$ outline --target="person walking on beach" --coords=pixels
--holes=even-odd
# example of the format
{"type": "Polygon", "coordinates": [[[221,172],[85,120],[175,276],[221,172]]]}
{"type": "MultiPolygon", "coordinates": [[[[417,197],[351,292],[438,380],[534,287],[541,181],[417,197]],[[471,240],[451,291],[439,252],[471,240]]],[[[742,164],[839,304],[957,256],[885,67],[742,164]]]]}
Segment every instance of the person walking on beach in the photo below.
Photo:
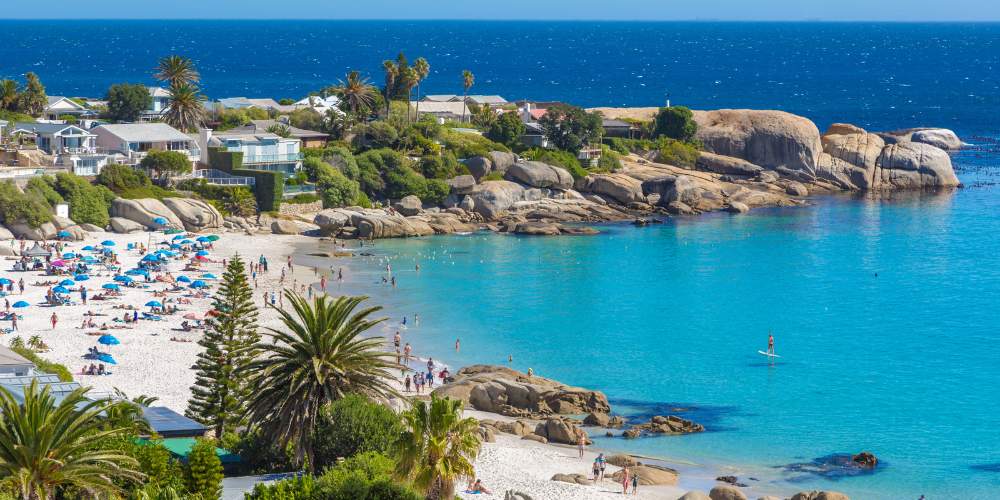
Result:
{"type": "Polygon", "coordinates": [[[19,281],[18,285],[19,285],[20,294],[24,295],[23,294],[25,290],[25,283],[22,277],[19,281]]]}
{"type": "Polygon", "coordinates": [[[407,375],[404,380],[404,384],[405,392],[410,392],[411,383],[411,379],[410,375],[407,375]]]}
{"type": "Polygon", "coordinates": [[[579,458],[583,459],[584,455],[586,442],[586,435],[584,431],[578,429],[578,436],[577,443],[579,458]]]}
{"type": "Polygon", "coordinates": [[[597,464],[598,463],[600,474],[600,480],[604,480],[605,471],[607,462],[604,456],[604,453],[600,453],[596,459],[597,464]]]}
{"type": "Polygon", "coordinates": [[[11,316],[12,320],[12,331],[18,331],[18,319],[16,314],[15,314],[11,316]]]}
{"type": "Polygon", "coordinates": [[[426,379],[428,387],[429,387],[433,388],[434,384],[434,380],[433,371],[429,370],[426,374],[426,379]]]}
{"type": "Polygon", "coordinates": [[[630,473],[630,468],[626,467],[622,469],[622,477],[623,495],[627,494],[629,485],[631,480],[630,473]]]}
{"type": "Polygon", "coordinates": [[[401,336],[399,332],[400,331],[396,331],[393,339],[394,347],[398,350],[400,346],[401,342],[401,336]]]}
{"type": "Polygon", "coordinates": [[[595,483],[600,480],[600,470],[599,463],[597,459],[595,459],[592,465],[593,479],[595,483]]]}
{"type": "Polygon", "coordinates": [[[87,305],[87,297],[88,293],[87,292],[87,288],[81,285],[80,294],[82,302],[83,305],[87,305]]]}
{"type": "Polygon", "coordinates": [[[404,350],[404,360],[407,364],[409,362],[411,353],[412,352],[412,348],[409,342],[408,341],[405,345],[404,350]]]}
{"type": "Polygon", "coordinates": [[[637,494],[637,489],[639,481],[639,476],[637,472],[632,474],[631,482],[632,488],[632,494],[635,495],[637,494]]]}
{"type": "Polygon", "coordinates": [[[53,312],[50,318],[50,319],[53,331],[55,329],[58,321],[58,318],[55,312],[53,312]]]}

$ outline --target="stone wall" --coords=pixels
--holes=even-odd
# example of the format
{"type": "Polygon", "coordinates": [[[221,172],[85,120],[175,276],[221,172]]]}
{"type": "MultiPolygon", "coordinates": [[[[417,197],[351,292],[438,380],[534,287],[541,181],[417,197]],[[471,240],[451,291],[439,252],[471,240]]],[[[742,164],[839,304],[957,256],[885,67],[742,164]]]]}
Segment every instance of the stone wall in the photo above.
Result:
{"type": "Polygon", "coordinates": [[[309,213],[314,213],[323,210],[322,201],[318,200],[314,202],[302,204],[287,203],[282,203],[279,210],[279,214],[294,216],[309,213]]]}

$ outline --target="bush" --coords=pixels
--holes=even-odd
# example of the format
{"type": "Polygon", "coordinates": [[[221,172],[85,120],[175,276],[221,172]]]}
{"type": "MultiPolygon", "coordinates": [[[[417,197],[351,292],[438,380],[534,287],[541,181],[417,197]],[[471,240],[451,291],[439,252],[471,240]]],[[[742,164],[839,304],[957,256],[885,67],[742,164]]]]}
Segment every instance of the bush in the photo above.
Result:
{"type": "Polygon", "coordinates": [[[323,116],[319,113],[311,108],[303,108],[291,112],[288,116],[289,120],[289,124],[293,127],[309,130],[322,130],[323,124],[323,116]]]}
{"type": "Polygon", "coordinates": [[[0,183],[0,219],[7,224],[11,224],[22,221],[32,227],[36,228],[47,222],[51,221],[53,216],[51,206],[40,196],[28,193],[23,193],[10,181],[0,183]]]}
{"type": "Polygon", "coordinates": [[[175,151],[164,151],[154,150],[148,152],[146,156],[140,161],[140,166],[148,172],[156,172],[159,177],[168,177],[181,174],[189,173],[192,167],[191,162],[185,154],[175,151]]]}
{"type": "Polygon", "coordinates": [[[499,181],[505,179],[502,173],[493,171],[489,173],[485,176],[480,179],[480,181],[499,181]]]}
{"type": "Polygon", "coordinates": [[[59,193],[70,205],[70,218],[77,223],[87,223],[102,227],[106,227],[110,221],[109,212],[110,205],[106,200],[104,193],[85,179],[67,172],[61,172],[56,175],[55,188],[59,193]]]}
{"type": "Polygon", "coordinates": [[[383,121],[376,121],[371,123],[359,126],[355,129],[354,146],[360,150],[386,148],[395,148],[399,140],[399,133],[396,128],[387,122],[383,121]]]}
{"type": "Polygon", "coordinates": [[[255,181],[254,193],[256,200],[258,211],[274,211],[278,210],[283,199],[284,179],[284,175],[279,172],[256,170],[247,170],[239,169],[232,171],[233,175],[249,177],[253,177],[255,181]]]}
{"type": "Polygon", "coordinates": [[[462,170],[469,170],[460,163],[451,152],[447,152],[441,156],[432,155],[421,157],[418,167],[424,177],[430,179],[448,179],[460,174],[462,170]]]}
{"type": "Polygon", "coordinates": [[[524,135],[526,128],[520,117],[518,112],[507,112],[500,115],[498,119],[490,126],[485,135],[491,140],[510,146],[520,143],[520,139],[524,135]]]}
{"type": "Polygon", "coordinates": [[[256,214],[256,200],[250,189],[245,186],[219,186],[210,184],[204,179],[186,179],[177,185],[177,189],[193,192],[199,197],[209,202],[225,215],[234,215],[248,217],[256,214]]]}
{"type": "Polygon", "coordinates": [[[314,500],[318,499],[317,490],[317,483],[313,476],[307,475],[283,480],[272,483],[258,483],[251,492],[246,494],[245,500],[314,500]]]}
{"type": "Polygon", "coordinates": [[[351,457],[360,453],[371,452],[388,453],[392,444],[402,430],[400,418],[395,412],[383,405],[371,401],[360,395],[351,394],[329,404],[321,410],[313,433],[315,456],[315,465],[318,469],[335,464],[338,457],[351,457]]]}
{"type": "Polygon", "coordinates": [[[106,95],[107,107],[106,117],[113,121],[126,122],[134,122],[138,120],[143,112],[151,106],[152,98],[146,86],[141,84],[133,84],[124,83],[111,85],[106,95]]]}
{"type": "Polygon", "coordinates": [[[240,457],[239,467],[242,474],[256,474],[293,471],[297,469],[292,463],[292,455],[290,451],[281,449],[271,440],[264,437],[259,430],[252,430],[239,435],[228,433],[220,440],[223,448],[229,450],[240,457]]]}
{"type": "Polygon", "coordinates": [[[299,204],[308,204],[313,203],[320,200],[322,198],[316,194],[310,193],[300,193],[289,198],[285,198],[282,203],[299,204]]]}
{"type": "Polygon", "coordinates": [[[693,118],[693,113],[689,108],[682,106],[673,106],[669,107],[660,108],[654,119],[652,136],[655,138],[663,136],[682,141],[689,141],[693,140],[697,131],[697,125],[693,118]]]}
{"type": "Polygon", "coordinates": [[[24,190],[26,194],[37,196],[45,200],[49,205],[53,207],[57,204],[65,201],[61,195],[53,188],[55,181],[51,176],[32,177],[27,183],[24,190]]]}
{"type": "Polygon", "coordinates": [[[40,371],[56,375],[61,382],[72,382],[73,378],[72,374],[68,368],[63,365],[45,360],[38,356],[35,352],[28,348],[23,346],[17,346],[11,345],[10,349],[32,362],[40,371]]]}
{"type": "Polygon", "coordinates": [[[677,140],[662,137],[656,142],[657,158],[658,162],[681,167],[694,167],[699,155],[697,147],[691,144],[677,140]]]}
{"type": "Polygon", "coordinates": [[[109,164],[102,168],[96,179],[97,183],[107,187],[114,191],[126,190],[126,189],[146,187],[152,185],[149,177],[143,172],[127,165],[117,164],[109,164]]]}
{"type": "Polygon", "coordinates": [[[622,167],[619,154],[615,150],[605,145],[601,146],[602,153],[598,162],[597,171],[604,172],[613,172],[618,170],[622,167]]]}
{"type": "Polygon", "coordinates": [[[603,131],[601,114],[589,113],[579,107],[562,104],[558,104],[550,107],[538,121],[539,125],[543,128],[546,137],[557,148],[575,153],[579,151],[584,145],[598,140],[603,131]]]}
{"type": "Polygon", "coordinates": [[[509,152],[509,148],[501,144],[494,142],[487,138],[477,134],[457,131],[449,128],[442,128],[440,135],[440,139],[444,145],[446,150],[453,152],[456,157],[462,159],[477,156],[484,156],[491,151],[500,151],[509,152]]]}
{"type": "Polygon", "coordinates": [[[423,498],[407,485],[397,483],[391,478],[395,463],[386,456],[376,453],[366,453],[346,460],[342,463],[328,469],[317,479],[310,476],[288,479],[269,484],[258,484],[253,491],[247,495],[247,500],[416,500],[423,498]]]}
{"type": "Polygon", "coordinates": [[[568,151],[559,150],[537,149],[525,151],[524,156],[529,159],[564,168],[572,175],[574,179],[585,177],[588,173],[582,166],[574,154],[568,151]]]}
{"type": "Polygon", "coordinates": [[[223,474],[221,462],[216,453],[216,446],[214,440],[198,438],[188,456],[185,471],[185,475],[188,491],[194,494],[199,494],[206,499],[217,499],[221,495],[223,474]]]}
{"type": "Polygon", "coordinates": [[[160,440],[155,439],[149,440],[138,440],[132,437],[122,438],[121,451],[125,454],[137,460],[139,464],[138,470],[146,475],[144,483],[162,487],[170,487],[181,490],[185,489],[183,468],[165,447],[160,440]]]}
{"type": "Polygon", "coordinates": [[[324,208],[332,208],[353,205],[362,193],[357,182],[350,179],[343,175],[339,170],[329,167],[330,171],[321,177],[317,185],[318,191],[322,200],[324,208]]]}

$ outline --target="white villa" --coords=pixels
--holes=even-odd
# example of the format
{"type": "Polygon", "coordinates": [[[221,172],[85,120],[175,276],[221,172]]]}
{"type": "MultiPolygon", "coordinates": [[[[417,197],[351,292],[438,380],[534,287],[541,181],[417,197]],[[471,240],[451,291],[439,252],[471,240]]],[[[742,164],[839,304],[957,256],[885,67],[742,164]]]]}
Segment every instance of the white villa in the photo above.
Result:
{"type": "Polygon", "coordinates": [[[203,151],[207,152],[209,147],[221,147],[228,151],[243,152],[242,167],[248,169],[282,172],[287,176],[292,175],[301,169],[303,156],[301,152],[301,141],[296,138],[284,138],[273,133],[261,132],[224,132],[213,134],[212,129],[202,129],[199,138],[199,145],[203,151]]]}
{"type": "Polygon", "coordinates": [[[48,96],[47,104],[43,112],[42,118],[49,120],[58,120],[60,116],[68,115],[72,115],[76,117],[87,115],[92,115],[93,111],[82,105],[66,97],[60,96],[48,96]]]}
{"type": "Polygon", "coordinates": [[[169,91],[161,87],[147,87],[152,99],[150,108],[143,112],[141,119],[145,121],[152,121],[160,119],[166,111],[169,106],[169,91]]]}
{"type": "Polygon", "coordinates": [[[90,131],[95,134],[98,147],[106,151],[119,153],[125,157],[124,163],[133,165],[138,164],[149,151],[156,150],[176,151],[186,154],[193,165],[200,160],[201,153],[195,140],[191,137],[164,123],[130,123],[126,124],[110,124],[98,126],[90,131]]]}
{"type": "Polygon", "coordinates": [[[340,113],[338,106],[340,102],[339,98],[333,95],[324,98],[317,96],[308,96],[296,102],[292,105],[297,109],[308,107],[311,108],[322,115],[325,115],[328,110],[335,110],[335,112],[340,113]]]}
{"type": "Polygon", "coordinates": [[[98,147],[96,135],[75,125],[60,123],[36,123],[21,122],[14,124],[10,135],[31,138],[37,148],[41,151],[56,158],[54,163],[71,169],[75,174],[84,176],[97,175],[103,167],[109,160],[109,155],[100,151],[98,147]]]}
{"type": "MultiPolygon", "coordinates": [[[[496,106],[501,106],[509,102],[499,95],[467,95],[464,100],[469,104],[496,106]]],[[[463,100],[463,96],[454,94],[446,94],[442,95],[426,95],[420,101],[427,102],[435,102],[439,103],[452,102],[456,102],[461,103],[463,100]]]]}

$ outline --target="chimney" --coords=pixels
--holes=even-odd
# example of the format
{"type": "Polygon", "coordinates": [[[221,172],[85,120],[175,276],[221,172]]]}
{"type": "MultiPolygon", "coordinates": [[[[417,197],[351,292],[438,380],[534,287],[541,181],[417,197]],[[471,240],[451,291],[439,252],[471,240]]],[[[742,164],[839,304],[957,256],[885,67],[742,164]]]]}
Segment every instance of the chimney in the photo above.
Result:
{"type": "Polygon", "coordinates": [[[198,146],[200,151],[200,163],[205,166],[210,167],[209,162],[209,143],[212,137],[212,129],[206,128],[202,128],[199,132],[198,146]]]}

